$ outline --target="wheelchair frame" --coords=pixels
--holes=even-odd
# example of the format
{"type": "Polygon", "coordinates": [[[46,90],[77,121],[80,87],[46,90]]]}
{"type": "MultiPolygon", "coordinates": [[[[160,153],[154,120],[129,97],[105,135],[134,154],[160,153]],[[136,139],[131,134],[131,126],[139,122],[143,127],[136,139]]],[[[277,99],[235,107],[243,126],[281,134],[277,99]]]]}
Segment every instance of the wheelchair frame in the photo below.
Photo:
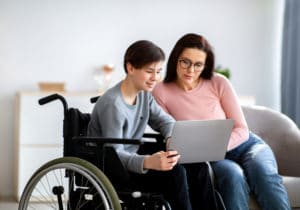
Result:
{"type": "MultiPolygon", "coordinates": [[[[127,182],[128,177],[126,172],[113,148],[108,145],[115,144],[142,144],[143,142],[138,139],[123,139],[86,137],[86,131],[87,125],[90,119],[90,114],[86,113],[82,113],[77,109],[73,108],[69,108],[67,102],[64,97],[58,94],[52,94],[40,99],[38,104],[43,105],[58,100],[62,102],[64,111],[63,135],[64,143],[63,157],[50,161],[39,168],[33,175],[28,182],[22,194],[18,210],[28,210],[32,203],[38,209],[46,209],[69,210],[79,209],[122,210],[159,209],[172,210],[167,201],[159,194],[135,192],[136,191],[117,191],[112,183],[118,182],[115,180],[124,179],[119,182],[127,182]],[[117,163],[120,176],[112,177],[104,173],[108,169],[113,167],[106,167],[108,154],[115,165],[117,163]]],[[[155,138],[162,145],[162,136],[155,134],[145,134],[144,137],[149,138],[155,138]]],[[[90,99],[92,103],[96,102],[98,96],[90,99]]],[[[109,173],[113,174],[109,169],[109,173]]]]}

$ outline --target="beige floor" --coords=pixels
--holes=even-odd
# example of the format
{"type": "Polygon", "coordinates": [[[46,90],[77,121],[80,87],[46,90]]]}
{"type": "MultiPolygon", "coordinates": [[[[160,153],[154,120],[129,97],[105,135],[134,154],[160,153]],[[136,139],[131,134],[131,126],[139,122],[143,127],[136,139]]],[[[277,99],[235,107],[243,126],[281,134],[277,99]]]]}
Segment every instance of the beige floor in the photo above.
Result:
{"type": "Polygon", "coordinates": [[[13,201],[0,201],[0,210],[17,210],[18,208],[18,203],[13,201]]]}

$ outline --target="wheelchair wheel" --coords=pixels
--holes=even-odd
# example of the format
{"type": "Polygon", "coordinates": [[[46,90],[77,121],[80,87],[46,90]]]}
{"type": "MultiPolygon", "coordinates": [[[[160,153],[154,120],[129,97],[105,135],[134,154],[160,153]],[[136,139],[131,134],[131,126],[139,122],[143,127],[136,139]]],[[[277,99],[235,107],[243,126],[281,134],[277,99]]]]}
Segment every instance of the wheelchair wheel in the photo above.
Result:
{"type": "Polygon", "coordinates": [[[22,194],[18,210],[36,209],[45,210],[81,210],[85,209],[114,210],[121,210],[121,207],[119,199],[112,185],[106,176],[94,165],[84,160],[74,157],[63,157],[51,161],[44,165],[36,171],[27,184],[22,194]]]}

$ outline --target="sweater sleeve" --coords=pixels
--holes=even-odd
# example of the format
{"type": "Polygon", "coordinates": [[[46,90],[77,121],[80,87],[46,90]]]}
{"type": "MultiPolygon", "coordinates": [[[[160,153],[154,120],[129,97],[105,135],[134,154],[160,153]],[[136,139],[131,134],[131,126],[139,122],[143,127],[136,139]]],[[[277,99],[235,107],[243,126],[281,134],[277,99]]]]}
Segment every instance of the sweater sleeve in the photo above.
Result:
{"type": "Polygon", "coordinates": [[[165,137],[170,137],[174,124],[175,120],[167,113],[163,110],[161,106],[158,105],[156,101],[151,94],[150,96],[149,94],[150,108],[150,114],[149,123],[150,127],[157,131],[161,131],[159,132],[165,137]]]}
{"type": "MultiPolygon", "coordinates": [[[[90,136],[98,136],[110,138],[120,138],[120,139],[124,138],[123,128],[125,124],[126,117],[120,109],[118,104],[112,103],[106,103],[109,101],[103,101],[96,104],[94,109],[89,127],[90,132],[89,133],[90,136]]],[[[127,170],[137,173],[145,173],[148,171],[143,169],[144,160],[146,156],[137,154],[138,146],[136,145],[112,144],[116,151],[122,163],[127,170]]]]}
{"type": "Polygon", "coordinates": [[[236,94],[230,82],[224,77],[219,77],[219,84],[222,84],[218,88],[220,91],[220,102],[225,113],[226,117],[226,118],[235,120],[234,121],[234,126],[231,135],[228,147],[227,149],[230,150],[236,147],[245,141],[249,138],[249,132],[247,124],[236,94]]]}

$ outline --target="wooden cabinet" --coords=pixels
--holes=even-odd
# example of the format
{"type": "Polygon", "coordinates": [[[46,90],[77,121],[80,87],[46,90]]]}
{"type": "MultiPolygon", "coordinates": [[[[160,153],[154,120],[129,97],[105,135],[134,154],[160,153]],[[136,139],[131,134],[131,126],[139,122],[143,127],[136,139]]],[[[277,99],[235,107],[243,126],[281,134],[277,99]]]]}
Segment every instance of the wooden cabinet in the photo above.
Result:
{"type": "MultiPolygon", "coordinates": [[[[42,106],[38,104],[38,100],[43,97],[52,93],[42,92],[21,92],[17,94],[16,107],[16,127],[15,135],[16,133],[15,164],[15,188],[15,196],[18,201],[27,182],[33,173],[43,164],[53,159],[63,156],[63,106],[61,102],[57,100],[42,106]]],[[[67,93],[61,93],[67,100],[69,107],[79,108],[83,112],[91,113],[93,106],[90,102],[90,98],[96,96],[97,93],[67,93]]]]}

